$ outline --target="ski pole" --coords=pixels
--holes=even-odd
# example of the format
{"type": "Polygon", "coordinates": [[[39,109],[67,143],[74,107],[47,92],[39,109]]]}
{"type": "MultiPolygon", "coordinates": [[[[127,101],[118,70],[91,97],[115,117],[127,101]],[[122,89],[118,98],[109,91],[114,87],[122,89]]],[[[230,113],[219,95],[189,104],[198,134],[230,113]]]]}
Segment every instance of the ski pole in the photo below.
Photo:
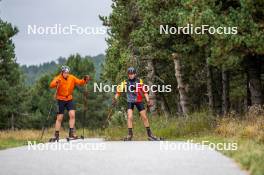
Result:
{"type": "Polygon", "coordinates": [[[109,123],[113,109],[114,105],[113,104],[109,110],[106,121],[105,122],[103,126],[103,128],[105,128],[107,124],[108,123],[109,123]]]}
{"type": "MultiPolygon", "coordinates": [[[[49,112],[47,117],[42,127],[42,131],[40,139],[41,141],[42,139],[43,138],[47,123],[50,117],[53,106],[53,102],[51,102],[49,112]]],[[[54,94],[54,100],[56,100],[57,93],[59,85],[59,84],[58,82],[55,93],[54,94]]]]}
{"type": "MultiPolygon", "coordinates": [[[[85,127],[84,129],[85,125],[84,124],[86,115],[87,113],[88,107],[87,109],[88,104],[87,100],[88,102],[88,82],[86,84],[83,92],[84,96],[84,113],[83,117],[82,121],[83,119],[82,123],[82,127],[83,135],[82,135],[84,139],[84,137],[85,127]]],[[[89,75],[88,77],[88,81],[93,80],[92,79],[89,75]]],[[[88,75],[84,76],[87,77],[87,76],[88,75]]]]}
{"type": "Polygon", "coordinates": [[[47,117],[45,122],[42,128],[42,132],[41,135],[40,140],[42,140],[44,133],[44,132],[46,128],[47,127],[45,127],[50,117],[51,112],[53,107],[53,104],[51,103],[48,115],[48,117],[47,117]]]}
{"type": "Polygon", "coordinates": [[[88,101],[87,103],[88,97],[88,92],[87,85],[86,83],[84,90],[84,112],[82,125],[83,135],[82,135],[84,138],[84,131],[85,133],[84,129],[85,131],[84,126],[85,118],[87,113],[87,109],[88,101]]]}

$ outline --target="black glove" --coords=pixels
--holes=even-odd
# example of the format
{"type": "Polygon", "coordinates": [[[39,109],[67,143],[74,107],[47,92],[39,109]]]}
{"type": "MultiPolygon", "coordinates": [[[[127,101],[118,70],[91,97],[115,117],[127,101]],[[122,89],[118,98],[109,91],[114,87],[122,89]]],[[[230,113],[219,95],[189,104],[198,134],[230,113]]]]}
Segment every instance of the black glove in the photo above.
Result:
{"type": "Polygon", "coordinates": [[[59,80],[56,80],[56,83],[57,85],[61,83],[61,79],[57,79],[59,80]]]}
{"type": "Polygon", "coordinates": [[[91,77],[89,75],[85,75],[83,79],[87,82],[87,81],[91,80],[91,77]]]}

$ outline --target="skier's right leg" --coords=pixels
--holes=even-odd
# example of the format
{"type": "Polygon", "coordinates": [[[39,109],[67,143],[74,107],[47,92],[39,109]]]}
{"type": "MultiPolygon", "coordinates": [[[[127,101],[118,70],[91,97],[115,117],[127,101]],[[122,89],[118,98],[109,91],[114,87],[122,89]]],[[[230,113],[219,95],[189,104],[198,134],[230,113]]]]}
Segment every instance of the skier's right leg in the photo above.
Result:
{"type": "Polygon", "coordinates": [[[51,142],[58,141],[59,139],[59,133],[61,126],[61,125],[63,118],[65,107],[65,102],[61,100],[58,100],[58,109],[57,116],[55,124],[55,132],[54,137],[49,140],[51,142]]]}
{"type": "Polygon", "coordinates": [[[54,142],[59,140],[59,133],[61,125],[63,118],[63,114],[57,114],[57,118],[55,124],[55,130],[54,137],[49,140],[50,142],[54,142]]]}
{"type": "Polygon", "coordinates": [[[133,110],[132,109],[128,109],[127,114],[128,115],[127,122],[128,128],[133,128],[133,110]]]}
{"type": "Polygon", "coordinates": [[[59,131],[60,129],[63,118],[63,114],[57,114],[57,117],[55,125],[55,131],[59,131]]]}
{"type": "Polygon", "coordinates": [[[127,122],[128,130],[128,134],[124,139],[124,141],[131,141],[133,137],[133,128],[132,130],[133,126],[133,109],[128,109],[127,112],[127,122]]]}

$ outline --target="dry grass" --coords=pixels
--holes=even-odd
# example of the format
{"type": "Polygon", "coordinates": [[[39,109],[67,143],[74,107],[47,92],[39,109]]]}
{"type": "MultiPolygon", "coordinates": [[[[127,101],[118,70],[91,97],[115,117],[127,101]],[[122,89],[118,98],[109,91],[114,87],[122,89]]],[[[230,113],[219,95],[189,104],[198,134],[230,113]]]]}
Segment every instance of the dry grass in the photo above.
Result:
{"type": "Polygon", "coordinates": [[[235,137],[239,138],[250,139],[255,141],[264,143],[264,115],[260,115],[252,117],[247,117],[241,120],[241,119],[236,118],[224,117],[225,118],[219,120],[216,128],[215,129],[215,133],[221,136],[226,137],[235,137]]]}
{"type": "MultiPolygon", "coordinates": [[[[40,131],[42,130],[11,130],[8,130],[4,131],[0,131],[0,140],[9,139],[19,140],[23,141],[28,140],[39,140],[42,132],[40,131]]],[[[52,129],[47,130],[49,131],[45,131],[45,134],[43,138],[44,140],[47,139],[47,138],[50,133],[50,137],[52,132],[53,132],[52,129]]],[[[61,132],[64,134],[64,131],[61,132]]]]}

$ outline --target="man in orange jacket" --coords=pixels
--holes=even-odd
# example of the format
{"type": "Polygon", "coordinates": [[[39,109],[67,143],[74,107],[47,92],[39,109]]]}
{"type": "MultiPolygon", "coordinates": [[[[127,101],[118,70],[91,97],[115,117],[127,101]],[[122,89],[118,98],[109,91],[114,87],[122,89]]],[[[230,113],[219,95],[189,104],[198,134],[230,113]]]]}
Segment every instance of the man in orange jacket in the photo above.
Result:
{"type": "Polygon", "coordinates": [[[59,139],[59,132],[61,125],[62,120],[63,120],[64,111],[66,108],[69,114],[69,138],[75,139],[79,138],[78,137],[75,132],[74,125],[75,127],[75,110],[74,106],[72,93],[73,93],[75,85],[83,86],[84,85],[90,80],[90,78],[87,74],[83,79],[79,79],[75,77],[76,76],[70,74],[70,68],[67,66],[62,66],[60,74],[54,78],[50,84],[50,88],[56,88],[56,92],[55,97],[58,103],[58,108],[57,117],[55,125],[55,132],[54,137],[50,139],[50,142],[58,141],[59,139]]]}

